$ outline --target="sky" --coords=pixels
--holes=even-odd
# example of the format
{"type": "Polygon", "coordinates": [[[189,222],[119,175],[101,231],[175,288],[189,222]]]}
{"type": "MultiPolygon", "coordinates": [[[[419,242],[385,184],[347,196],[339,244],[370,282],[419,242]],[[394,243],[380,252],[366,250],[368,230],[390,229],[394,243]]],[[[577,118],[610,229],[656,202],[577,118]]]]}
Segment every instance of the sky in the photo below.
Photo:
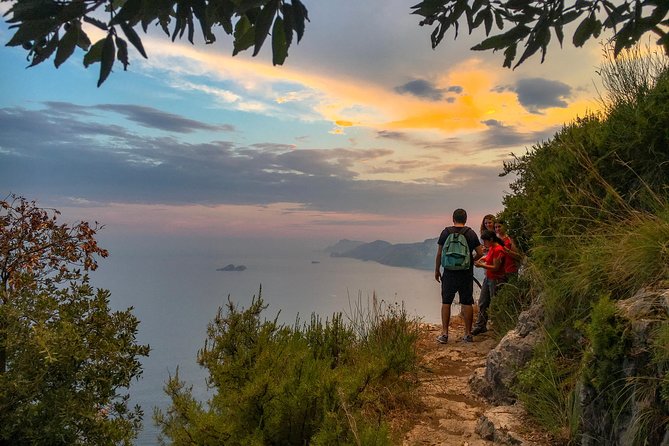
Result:
{"type": "MultiPolygon", "coordinates": [[[[450,31],[436,50],[430,48],[430,27],[419,27],[419,17],[409,14],[414,1],[384,0],[311,1],[306,2],[310,19],[302,42],[291,47],[284,66],[273,67],[268,44],[255,59],[245,53],[232,57],[232,41],[222,34],[213,45],[171,40],[161,33],[141,34],[149,59],[145,60],[131,47],[128,72],[117,64],[108,80],[97,89],[98,65],[85,70],[80,49],[57,70],[50,61],[29,69],[23,49],[0,47],[0,195],[17,194],[63,212],[63,219],[98,221],[112,234],[147,234],[287,238],[333,241],[344,238],[368,241],[414,242],[437,236],[456,208],[466,208],[471,226],[478,228],[483,214],[500,212],[512,178],[499,176],[505,162],[553,136],[562,125],[599,108],[597,67],[602,63],[602,47],[594,40],[581,49],[551,44],[545,63],[535,56],[513,71],[502,67],[503,54],[469,50],[484,36],[462,32],[456,41],[450,31]]],[[[12,31],[2,22],[0,40],[8,42],[12,31]]]]}

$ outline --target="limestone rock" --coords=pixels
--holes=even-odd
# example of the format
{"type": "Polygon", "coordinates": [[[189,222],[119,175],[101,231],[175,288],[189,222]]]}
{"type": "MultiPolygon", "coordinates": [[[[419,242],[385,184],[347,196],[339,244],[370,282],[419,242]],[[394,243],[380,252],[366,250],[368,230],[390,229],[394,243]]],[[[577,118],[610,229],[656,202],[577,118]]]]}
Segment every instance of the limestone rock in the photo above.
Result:
{"type": "Polygon", "coordinates": [[[475,431],[482,438],[500,445],[514,445],[531,446],[536,443],[526,439],[518,431],[523,428],[520,424],[525,413],[523,408],[517,404],[512,406],[500,406],[494,407],[488,410],[479,418],[475,431]]]}
{"type": "Polygon", "coordinates": [[[521,314],[516,328],[508,332],[495,348],[488,353],[486,360],[485,369],[476,371],[469,380],[470,386],[481,396],[496,404],[511,404],[516,400],[510,386],[515,382],[517,370],[531,359],[533,349],[541,339],[543,335],[539,327],[543,314],[543,307],[539,298],[529,309],[521,314]]]}

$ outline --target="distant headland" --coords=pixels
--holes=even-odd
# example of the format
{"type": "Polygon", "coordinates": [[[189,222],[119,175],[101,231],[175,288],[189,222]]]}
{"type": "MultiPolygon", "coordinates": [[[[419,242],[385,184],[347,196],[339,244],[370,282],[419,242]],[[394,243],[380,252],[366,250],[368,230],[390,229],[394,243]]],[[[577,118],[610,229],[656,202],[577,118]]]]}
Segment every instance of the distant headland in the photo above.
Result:
{"type": "Polygon", "coordinates": [[[330,253],[330,257],[345,257],[368,261],[373,261],[390,266],[405,267],[424,270],[431,270],[434,268],[437,245],[437,238],[431,238],[422,242],[410,243],[392,244],[386,241],[378,240],[370,243],[345,239],[339,241],[333,245],[326,248],[325,251],[330,253]]]}
{"type": "Polygon", "coordinates": [[[229,264],[223,268],[219,268],[215,270],[217,271],[243,271],[247,269],[248,268],[244,265],[240,265],[229,264]]]}

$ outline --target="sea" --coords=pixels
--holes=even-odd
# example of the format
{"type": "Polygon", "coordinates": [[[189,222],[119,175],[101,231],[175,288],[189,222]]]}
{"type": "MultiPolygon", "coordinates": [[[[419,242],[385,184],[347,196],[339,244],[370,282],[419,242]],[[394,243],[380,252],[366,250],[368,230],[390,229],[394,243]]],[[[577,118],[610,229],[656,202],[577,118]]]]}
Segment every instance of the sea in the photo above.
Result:
{"type": "MultiPolygon", "coordinates": [[[[440,323],[440,289],[431,271],[394,267],[344,257],[331,257],[324,249],[336,241],[276,239],[233,239],[210,237],[156,236],[108,237],[100,236],[100,245],[110,250],[110,257],[100,260],[98,270],[92,273],[91,280],[94,286],[111,290],[111,308],[118,310],[133,307],[133,313],[140,321],[138,343],[150,344],[151,354],[143,360],[143,374],[130,388],[132,405],[139,404],[144,412],[144,426],[135,443],[139,446],[159,444],[158,431],[152,420],[154,409],[167,407],[170,403],[163,389],[165,382],[178,371],[180,378],[193,386],[193,394],[202,401],[207,400],[206,373],[196,362],[197,351],[204,346],[207,325],[228,300],[244,308],[262,291],[262,297],[267,306],[264,317],[292,325],[297,320],[308,321],[313,313],[325,320],[338,312],[350,318],[359,307],[367,308],[374,296],[383,305],[399,303],[404,306],[408,314],[427,323],[440,323]],[[243,271],[219,271],[229,264],[246,267],[243,271]]],[[[459,309],[455,305],[452,313],[458,315],[459,309]]]]}

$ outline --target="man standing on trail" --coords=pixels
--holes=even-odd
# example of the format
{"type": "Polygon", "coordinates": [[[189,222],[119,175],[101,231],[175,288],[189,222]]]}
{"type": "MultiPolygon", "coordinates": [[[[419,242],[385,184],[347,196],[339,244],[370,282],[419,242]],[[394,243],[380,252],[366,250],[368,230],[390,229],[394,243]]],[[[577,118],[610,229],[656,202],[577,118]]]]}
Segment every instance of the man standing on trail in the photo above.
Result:
{"type": "Polygon", "coordinates": [[[441,283],[441,290],[442,304],[441,308],[442,328],[442,334],[436,338],[439,343],[445,344],[448,340],[451,306],[457,291],[465,324],[465,331],[464,342],[473,342],[473,337],[471,333],[473,318],[473,263],[483,255],[483,248],[476,233],[470,228],[466,226],[467,214],[464,209],[456,209],[453,213],[453,226],[446,227],[441,233],[438,242],[438,249],[435,261],[435,280],[441,283]],[[457,253],[458,243],[464,245],[465,259],[457,259],[457,253]],[[444,265],[443,274],[440,270],[444,265]],[[477,253],[472,257],[473,251],[477,253]]]}

